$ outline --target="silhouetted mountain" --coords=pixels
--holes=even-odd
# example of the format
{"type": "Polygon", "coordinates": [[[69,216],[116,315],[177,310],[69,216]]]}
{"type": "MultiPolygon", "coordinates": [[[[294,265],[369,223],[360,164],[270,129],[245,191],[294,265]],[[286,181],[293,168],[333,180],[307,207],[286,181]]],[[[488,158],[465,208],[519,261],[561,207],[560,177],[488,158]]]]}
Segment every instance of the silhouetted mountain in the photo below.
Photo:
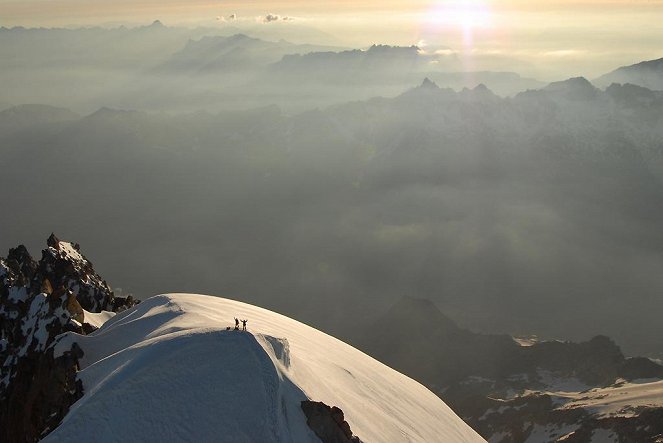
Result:
{"type": "Polygon", "coordinates": [[[242,34],[237,34],[229,37],[209,36],[196,41],[190,40],[182,50],[176,53],[165,63],[155,70],[160,73],[215,74],[222,72],[242,72],[246,75],[251,73],[251,71],[279,61],[288,54],[299,54],[332,49],[314,45],[296,45],[282,40],[278,42],[265,41],[242,34]]]}
{"type": "Polygon", "coordinates": [[[166,26],[156,21],[150,25],[133,28],[29,29],[0,29],[0,58],[6,61],[0,74],[0,81],[5,87],[0,101],[11,103],[42,103],[67,107],[83,113],[103,107],[180,112],[203,110],[213,111],[247,109],[275,104],[289,112],[300,112],[317,107],[380,96],[394,96],[426,76],[441,86],[457,89],[472,88],[482,83],[498,94],[504,96],[544,85],[511,72],[464,72],[464,66],[456,56],[422,50],[414,46],[406,47],[375,45],[365,50],[343,48],[318,44],[290,43],[287,34],[301,42],[294,31],[299,25],[277,26],[252,25],[226,24],[213,28],[185,28],[166,26]]]}
{"type": "Polygon", "coordinates": [[[432,81],[427,77],[426,77],[420,86],[420,88],[427,89],[437,89],[439,88],[436,83],[435,83],[432,81]]]}
{"type": "Polygon", "coordinates": [[[663,90],[663,58],[654,60],[641,62],[633,65],[621,67],[594,80],[594,83],[602,87],[606,87],[613,83],[623,84],[628,83],[654,90],[663,90]]]}
{"type": "Polygon", "coordinates": [[[580,441],[598,429],[610,429],[624,439],[648,439],[660,432],[661,427],[656,418],[663,412],[663,401],[655,399],[663,383],[663,367],[646,358],[625,358],[618,346],[609,337],[597,336],[586,342],[578,343],[556,341],[516,340],[509,336],[479,334],[460,328],[429,301],[404,297],[376,321],[357,334],[356,342],[361,349],[389,365],[415,377],[448,401],[453,409],[486,439],[499,442],[520,442],[536,435],[544,441],[555,441],[554,436],[569,435],[569,441],[580,441]],[[608,407],[615,407],[615,400],[627,413],[615,420],[606,418],[602,411],[608,407]],[[585,389],[595,388],[596,394],[587,394],[585,389]],[[642,384],[641,379],[649,379],[649,384],[642,384]],[[573,425],[560,434],[562,427],[573,425]],[[648,397],[643,407],[641,397],[648,397]],[[522,426],[529,421],[535,426],[522,426]],[[612,398],[603,405],[602,399],[612,398]]]}
{"type": "Polygon", "coordinates": [[[554,82],[543,88],[543,91],[555,95],[560,95],[569,100],[590,100],[596,98],[598,94],[598,90],[586,79],[583,77],[576,77],[564,81],[554,82]]]}
{"type": "Polygon", "coordinates": [[[271,67],[267,75],[285,84],[296,83],[310,84],[322,82],[333,85],[340,84],[350,85],[365,84],[369,86],[384,84],[410,84],[425,76],[441,85],[458,89],[465,87],[474,87],[483,82],[495,87],[502,95],[509,95],[530,88],[543,85],[531,79],[525,79],[513,73],[493,72],[443,72],[460,70],[460,66],[445,66],[441,68],[436,65],[438,55],[425,53],[415,46],[407,47],[400,47],[384,45],[375,45],[365,50],[354,50],[338,52],[317,52],[301,55],[285,56],[282,60],[271,67]]]}
{"type": "Polygon", "coordinates": [[[399,301],[374,323],[357,335],[357,345],[369,354],[402,372],[413,374],[417,378],[429,386],[446,386],[452,381],[460,380],[470,375],[494,375],[502,370],[504,366],[510,362],[517,346],[509,336],[496,336],[476,334],[460,328],[452,321],[441,313],[433,303],[424,299],[404,298],[399,301]]]}

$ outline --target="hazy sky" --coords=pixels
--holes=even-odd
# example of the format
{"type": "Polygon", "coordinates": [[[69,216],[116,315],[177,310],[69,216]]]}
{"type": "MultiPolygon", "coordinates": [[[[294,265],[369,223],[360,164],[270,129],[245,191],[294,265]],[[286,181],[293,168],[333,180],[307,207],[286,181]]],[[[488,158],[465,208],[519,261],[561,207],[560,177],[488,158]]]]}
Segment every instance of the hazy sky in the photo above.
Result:
{"type": "MultiPolygon", "coordinates": [[[[0,26],[58,26],[144,24],[158,18],[166,25],[194,25],[227,26],[230,21],[236,26],[305,26],[328,33],[337,43],[352,46],[364,46],[374,43],[407,45],[416,44],[429,50],[442,50],[449,48],[464,55],[471,70],[473,60],[492,58],[519,68],[526,74],[546,77],[546,71],[558,73],[566,67],[573,68],[574,73],[591,77],[622,65],[663,56],[663,0],[541,0],[535,1],[513,0],[464,0],[440,1],[408,0],[359,1],[339,0],[322,2],[297,0],[280,1],[124,0],[109,1],[95,0],[0,0],[0,26]],[[263,18],[269,14],[282,19],[268,22],[263,18]]],[[[476,68],[482,69],[486,64],[477,62],[476,68]]]]}

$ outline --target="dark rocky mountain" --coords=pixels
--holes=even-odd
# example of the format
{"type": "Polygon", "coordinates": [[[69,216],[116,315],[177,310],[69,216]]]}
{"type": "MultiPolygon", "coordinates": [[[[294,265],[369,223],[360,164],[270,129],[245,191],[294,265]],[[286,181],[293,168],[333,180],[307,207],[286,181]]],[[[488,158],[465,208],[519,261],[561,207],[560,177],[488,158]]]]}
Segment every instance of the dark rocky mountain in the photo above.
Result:
{"type": "Polygon", "coordinates": [[[6,259],[0,258],[0,360],[3,364],[0,368],[0,440],[10,442],[34,442],[55,428],[64,417],[71,405],[83,395],[83,387],[76,374],[82,351],[76,343],[63,352],[55,352],[59,334],[70,331],[85,334],[95,330],[93,326],[86,322],[85,312],[119,311],[135,305],[133,298],[115,297],[109,286],[94,270],[91,263],[80,252],[79,245],[61,241],[51,234],[39,261],[34,261],[23,245],[10,249],[6,259]]]}
{"type": "Polygon", "coordinates": [[[518,340],[506,335],[479,334],[459,327],[428,300],[403,298],[381,317],[357,336],[356,344],[367,353],[422,382],[439,395],[469,424],[490,442],[512,443],[527,441],[559,441],[583,442],[598,430],[610,430],[623,441],[652,441],[663,429],[659,419],[663,414],[663,403],[658,393],[663,385],[663,366],[645,358],[626,358],[612,340],[604,336],[597,336],[586,342],[578,343],[555,341],[518,340]],[[617,412],[606,413],[607,405],[613,408],[618,396],[623,396],[617,412]],[[653,396],[654,401],[641,406],[636,397],[653,396]]]}
{"type": "Polygon", "coordinates": [[[663,90],[663,58],[653,60],[645,61],[632,65],[619,68],[594,80],[595,84],[602,87],[606,87],[613,83],[624,84],[631,84],[659,91],[663,90]]]}

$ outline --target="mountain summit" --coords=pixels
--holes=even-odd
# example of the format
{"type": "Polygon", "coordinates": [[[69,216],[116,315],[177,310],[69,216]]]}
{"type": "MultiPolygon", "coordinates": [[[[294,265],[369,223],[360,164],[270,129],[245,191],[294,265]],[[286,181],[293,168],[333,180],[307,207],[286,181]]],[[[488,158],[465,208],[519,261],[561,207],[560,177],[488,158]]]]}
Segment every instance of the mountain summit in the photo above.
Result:
{"type": "Polygon", "coordinates": [[[79,375],[86,393],[71,409],[64,422],[43,441],[74,442],[82,435],[101,441],[109,439],[151,441],[183,440],[214,441],[295,442],[346,441],[386,442],[410,441],[481,442],[481,438],[464,423],[437,397],[425,387],[344,343],[301,323],[270,311],[239,302],[215,297],[186,294],[170,294],[152,297],[134,308],[118,314],[89,337],[70,333],[61,340],[58,349],[66,350],[76,341],[84,352],[79,375]],[[234,317],[248,320],[247,332],[234,330],[234,317]],[[336,427],[344,428],[343,436],[334,439],[327,436],[336,427]],[[324,420],[325,413],[337,418],[324,420]]]}
{"type": "Polygon", "coordinates": [[[663,57],[655,60],[644,61],[633,65],[621,67],[609,73],[602,76],[595,80],[596,84],[602,87],[606,87],[613,83],[617,83],[624,84],[628,83],[654,90],[663,90],[663,57]]]}
{"type": "Polygon", "coordinates": [[[438,85],[427,77],[426,77],[420,86],[420,88],[425,89],[439,89],[438,85]]]}
{"type": "Polygon", "coordinates": [[[595,86],[584,77],[576,77],[565,80],[551,83],[542,90],[549,93],[558,94],[570,100],[587,100],[595,98],[597,95],[598,91],[595,86]]]}

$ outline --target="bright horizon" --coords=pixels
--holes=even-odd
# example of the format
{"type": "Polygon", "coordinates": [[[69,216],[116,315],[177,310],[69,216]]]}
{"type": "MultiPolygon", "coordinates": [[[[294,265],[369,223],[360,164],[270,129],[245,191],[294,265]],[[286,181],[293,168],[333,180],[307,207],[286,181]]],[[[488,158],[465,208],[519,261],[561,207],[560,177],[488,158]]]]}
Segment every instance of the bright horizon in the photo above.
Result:
{"type": "Polygon", "coordinates": [[[238,27],[242,29],[261,27],[263,32],[288,26],[301,31],[303,41],[312,29],[327,37],[326,43],[351,47],[365,47],[372,44],[417,45],[428,51],[448,51],[462,58],[466,70],[507,70],[546,80],[579,75],[592,78],[624,65],[663,57],[663,0],[610,1],[589,0],[581,1],[563,1],[545,0],[534,4],[520,0],[412,1],[373,1],[355,2],[336,0],[331,2],[295,1],[273,2],[261,1],[239,2],[165,0],[122,1],[109,2],[74,0],[0,0],[0,26],[57,27],[144,25],[158,19],[168,26],[238,27]],[[270,13],[274,21],[265,20],[270,13]]]}

